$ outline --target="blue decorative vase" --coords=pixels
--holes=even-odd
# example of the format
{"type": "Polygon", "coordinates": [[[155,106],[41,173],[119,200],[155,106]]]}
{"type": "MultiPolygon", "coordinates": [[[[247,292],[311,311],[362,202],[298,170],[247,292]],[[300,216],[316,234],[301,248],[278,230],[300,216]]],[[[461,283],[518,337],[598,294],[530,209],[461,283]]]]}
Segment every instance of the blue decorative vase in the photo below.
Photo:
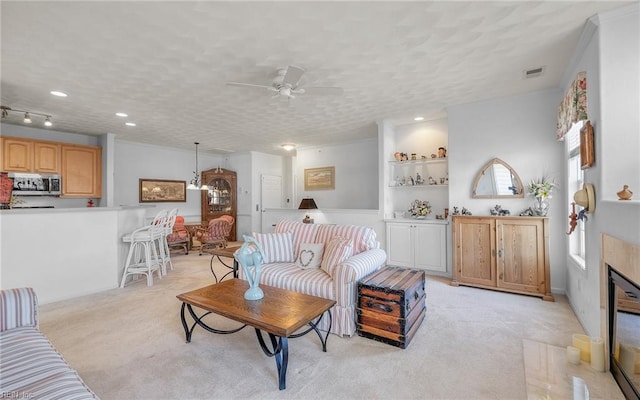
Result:
{"type": "Polygon", "coordinates": [[[264,253],[259,243],[253,237],[244,235],[244,243],[234,254],[235,258],[242,267],[250,287],[244,294],[244,298],[247,300],[259,300],[264,297],[264,293],[259,286],[262,262],[264,258],[264,253]],[[258,251],[253,251],[250,247],[251,243],[257,247],[258,251]]]}

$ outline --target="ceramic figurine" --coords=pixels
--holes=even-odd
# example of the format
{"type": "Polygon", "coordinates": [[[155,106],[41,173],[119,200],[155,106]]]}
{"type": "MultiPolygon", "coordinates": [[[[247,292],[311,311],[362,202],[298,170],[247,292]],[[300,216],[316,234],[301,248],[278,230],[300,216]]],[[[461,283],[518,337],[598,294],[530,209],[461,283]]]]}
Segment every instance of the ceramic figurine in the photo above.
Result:
{"type": "Polygon", "coordinates": [[[247,300],[260,300],[265,296],[259,285],[262,263],[265,258],[264,252],[259,242],[251,236],[243,235],[244,243],[239,249],[234,252],[234,257],[243,269],[250,288],[245,292],[244,297],[247,300]],[[257,248],[257,252],[249,248],[253,244],[257,248]]]}
{"type": "Polygon", "coordinates": [[[446,149],[443,147],[439,147],[438,150],[438,158],[442,158],[446,157],[446,149]]]}
{"type": "Polygon", "coordinates": [[[624,185],[622,190],[616,193],[618,194],[619,200],[629,200],[632,198],[633,192],[628,189],[629,187],[628,185],[624,185]]]}

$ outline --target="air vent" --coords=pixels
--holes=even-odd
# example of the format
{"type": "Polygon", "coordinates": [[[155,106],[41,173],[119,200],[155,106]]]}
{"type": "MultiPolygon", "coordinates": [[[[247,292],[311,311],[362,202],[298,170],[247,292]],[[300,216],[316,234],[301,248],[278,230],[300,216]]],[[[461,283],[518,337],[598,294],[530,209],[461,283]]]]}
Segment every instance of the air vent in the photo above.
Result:
{"type": "Polygon", "coordinates": [[[523,71],[523,79],[527,79],[539,77],[543,75],[545,70],[545,69],[544,65],[540,67],[534,68],[527,70],[523,71]]]}

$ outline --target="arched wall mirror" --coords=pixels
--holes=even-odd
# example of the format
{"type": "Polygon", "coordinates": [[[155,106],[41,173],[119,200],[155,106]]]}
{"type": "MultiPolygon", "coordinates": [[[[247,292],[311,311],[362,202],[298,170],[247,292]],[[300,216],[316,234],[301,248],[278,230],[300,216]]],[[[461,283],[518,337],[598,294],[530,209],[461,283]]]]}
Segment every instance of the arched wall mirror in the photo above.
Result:
{"type": "Polygon", "coordinates": [[[472,198],[520,198],[524,197],[524,192],[522,183],[518,175],[512,167],[502,160],[498,158],[494,158],[485,164],[481,169],[475,179],[473,187],[472,198]]]}

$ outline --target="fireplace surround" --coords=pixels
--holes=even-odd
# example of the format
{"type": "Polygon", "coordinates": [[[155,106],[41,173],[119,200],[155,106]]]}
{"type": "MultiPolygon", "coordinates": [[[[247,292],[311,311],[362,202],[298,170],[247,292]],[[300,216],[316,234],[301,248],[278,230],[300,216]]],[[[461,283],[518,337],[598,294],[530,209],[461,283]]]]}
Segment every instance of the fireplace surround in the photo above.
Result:
{"type": "Polygon", "coordinates": [[[603,233],[601,251],[601,329],[602,337],[606,338],[605,357],[606,369],[611,372],[627,399],[640,399],[640,328],[640,271],[640,247],[634,245],[603,233]]]}

